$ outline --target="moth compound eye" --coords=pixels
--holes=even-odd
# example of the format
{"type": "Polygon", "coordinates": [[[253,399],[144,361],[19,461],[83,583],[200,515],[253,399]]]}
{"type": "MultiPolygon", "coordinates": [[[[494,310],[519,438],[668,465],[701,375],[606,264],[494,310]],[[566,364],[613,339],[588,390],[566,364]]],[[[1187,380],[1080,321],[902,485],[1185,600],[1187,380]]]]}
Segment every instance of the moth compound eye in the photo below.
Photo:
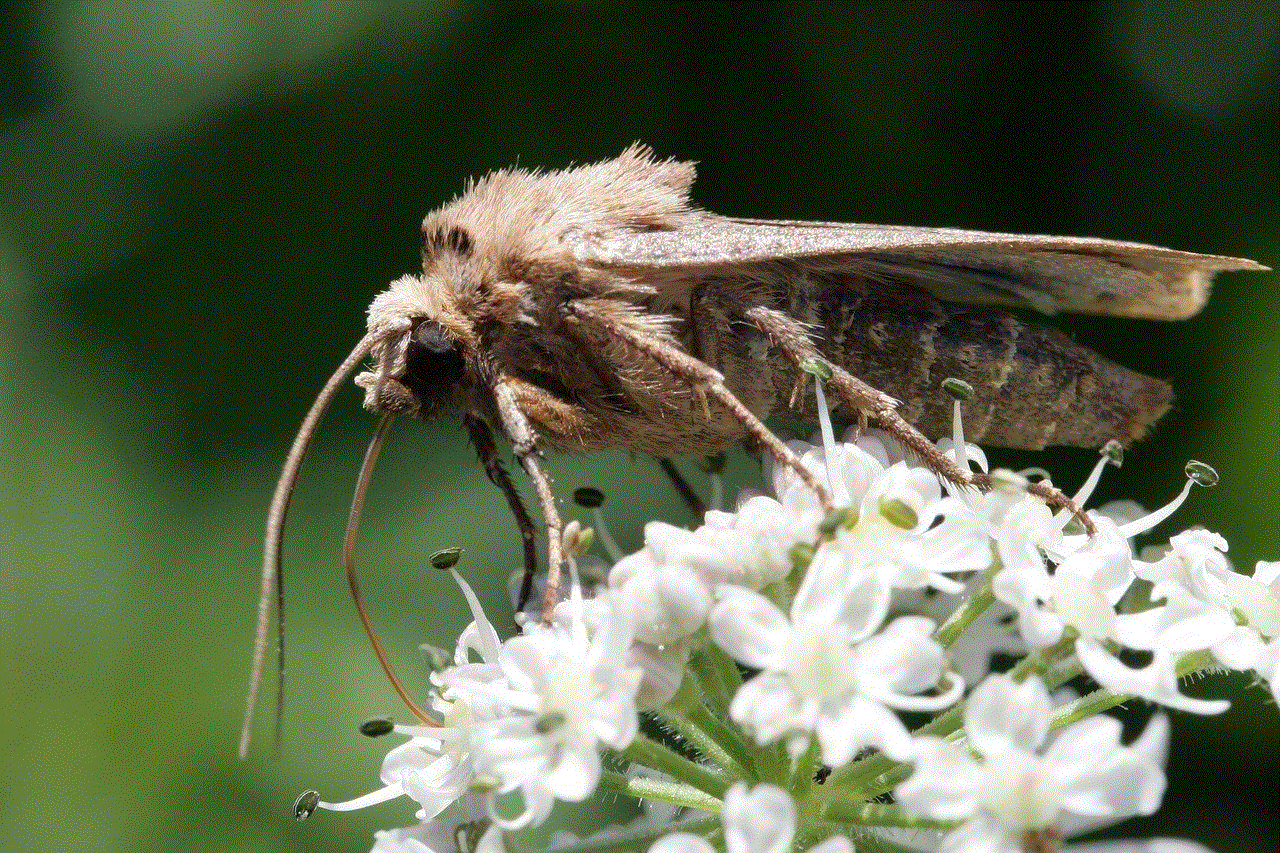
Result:
{"type": "Polygon", "coordinates": [[[458,344],[438,322],[426,320],[415,323],[411,332],[406,354],[406,370],[400,381],[420,395],[438,393],[460,381],[464,376],[464,360],[458,344]]]}

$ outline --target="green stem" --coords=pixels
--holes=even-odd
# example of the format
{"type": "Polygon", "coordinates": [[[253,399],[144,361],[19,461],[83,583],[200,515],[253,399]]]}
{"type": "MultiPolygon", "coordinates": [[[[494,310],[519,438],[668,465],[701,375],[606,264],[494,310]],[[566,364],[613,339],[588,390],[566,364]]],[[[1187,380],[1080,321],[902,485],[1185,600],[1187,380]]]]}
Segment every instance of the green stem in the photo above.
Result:
{"type": "Polygon", "coordinates": [[[754,778],[754,763],[750,750],[738,731],[713,714],[703,703],[704,695],[699,688],[699,680],[687,677],[682,682],[675,696],[665,705],[649,712],[664,726],[681,737],[710,762],[723,768],[725,774],[735,778],[754,778]]]}
{"type": "MultiPolygon", "coordinates": [[[[1050,730],[1056,730],[1088,717],[1117,706],[1134,698],[1132,694],[1118,693],[1105,689],[1097,689],[1056,710],[1051,719],[1050,730]]],[[[1207,651],[1201,651],[1186,654],[1179,660],[1176,670],[1178,677],[1181,678],[1206,668],[1211,668],[1216,665],[1211,653],[1207,651]]]]}
{"type": "Polygon", "coordinates": [[[1019,684],[1032,674],[1042,675],[1052,667],[1072,658],[1076,636],[1074,629],[1067,629],[1065,635],[1053,645],[1031,651],[1006,674],[1019,684]]]}
{"type": "Polygon", "coordinates": [[[726,773],[733,773],[742,778],[755,779],[755,763],[751,749],[743,739],[739,731],[721,719],[704,706],[700,705],[690,711],[689,720],[707,735],[709,745],[713,744],[719,752],[716,756],[709,752],[703,753],[726,769],[726,773]]]}
{"type": "Polygon", "coordinates": [[[692,787],[718,800],[722,798],[732,780],[710,768],[683,756],[671,749],[640,735],[621,753],[629,761],[659,771],[677,781],[692,787]]]}
{"type": "Polygon", "coordinates": [[[685,783],[642,776],[631,776],[615,771],[602,771],[600,782],[596,790],[623,794],[639,799],[696,809],[718,814],[722,806],[722,797],[716,797],[685,783]]]}
{"type": "Polygon", "coordinates": [[[991,580],[1001,566],[999,559],[993,556],[993,563],[984,573],[983,581],[973,595],[951,614],[941,627],[935,632],[934,639],[945,648],[950,647],[995,601],[991,580]]]}
{"type": "Polygon", "coordinates": [[[696,675],[705,697],[715,707],[728,708],[733,696],[742,684],[742,676],[735,661],[714,643],[706,642],[690,661],[690,667],[696,675]]]}
{"type": "Polygon", "coordinates": [[[814,778],[816,770],[820,765],[819,758],[819,746],[816,737],[810,738],[808,747],[799,755],[792,759],[787,783],[785,787],[797,801],[802,801],[808,797],[810,791],[815,783],[814,778]]]}

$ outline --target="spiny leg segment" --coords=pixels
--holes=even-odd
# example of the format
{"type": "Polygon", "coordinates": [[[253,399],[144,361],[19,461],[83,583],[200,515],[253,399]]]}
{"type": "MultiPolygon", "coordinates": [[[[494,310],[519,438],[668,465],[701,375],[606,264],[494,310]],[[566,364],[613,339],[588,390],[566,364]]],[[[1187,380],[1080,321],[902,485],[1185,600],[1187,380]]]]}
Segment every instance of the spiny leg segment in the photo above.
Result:
{"type": "MultiPolygon", "coordinates": [[[[985,472],[969,470],[960,466],[897,412],[897,401],[854,376],[824,357],[814,345],[802,325],[778,311],[754,304],[743,308],[742,316],[770,337],[771,341],[788,356],[800,372],[802,363],[814,358],[827,365],[831,372],[828,384],[833,393],[841,397],[858,415],[860,422],[868,415],[875,418],[882,428],[939,477],[959,487],[989,491],[993,485],[992,477],[985,472]]],[[[1082,508],[1060,490],[1046,483],[1030,482],[1026,486],[1027,491],[1050,505],[1060,507],[1072,513],[1090,534],[1095,533],[1095,527],[1082,508]]]]}
{"type": "Polygon", "coordinates": [[[695,519],[700,520],[704,517],[708,509],[707,505],[694,490],[668,457],[655,457],[658,463],[695,519]]]}
{"type": "Polygon", "coordinates": [[[524,573],[516,606],[517,611],[522,611],[531,596],[533,580],[538,568],[535,544],[536,528],[505,468],[502,463],[490,429],[484,421],[472,415],[463,415],[463,420],[479,459],[489,479],[501,489],[519,528],[522,540],[524,564],[524,573]]]}
{"type": "Polygon", "coordinates": [[[492,389],[504,433],[511,442],[517,459],[534,484],[542,514],[547,526],[548,548],[548,572],[541,619],[547,623],[558,600],[563,552],[561,537],[564,525],[558,510],[550,479],[541,465],[534,428],[519,407],[515,394],[509,381],[499,375],[493,382],[492,389]]]}
{"type": "Polygon", "coordinates": [[[566,303],[563,309],[566,322],[571,326],[577,322],[586,321],[684,379],[696,391],[703,395],[708,395],[730,412],[754,441],[778,463],[791,468],[818,497],[825,511],[830,513],[834,509],[829,492],[782,441],[728,389],[721,374],[700,360],[688,354],[673,341],[630,326],[616,315],[598,311],[586,299],[566,303]]]}

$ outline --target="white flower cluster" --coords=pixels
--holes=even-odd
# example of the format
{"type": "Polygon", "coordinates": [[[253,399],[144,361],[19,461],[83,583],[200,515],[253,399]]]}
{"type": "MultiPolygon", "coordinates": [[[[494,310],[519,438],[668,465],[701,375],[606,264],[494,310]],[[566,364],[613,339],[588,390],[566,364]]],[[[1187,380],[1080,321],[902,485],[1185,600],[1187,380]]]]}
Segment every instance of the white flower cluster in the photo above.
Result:
{"type": "Polygon", "coordinates": [[[437,689],[430,704],[442,726],[395,726],[395,731],[411,738],[388,753],[382,768],[383,789],[346,803],[318,803],[323,808],[345,811],[404,795],[419,803],[418,819],[431,820],[464,794],[481,795],[487,817],[500,829],[515,829],[544,821],[556,800],[582,801],[595,790],[602,772],[601,748],[625,749],[638,732],[638,715],[635,699],[642,673],[626,661],[634,638],[629,619],[615,608],[608,593],[584,601],[578,594],[558,606],[548,624],[532,623],[521,634],[502,643],[469,586],[454,572],[476,618],[459,638],[453,665],[432,676],[437,689]],[[516,816],[501,815],[498,799],[515,791],[523,802],[516,816]]]}
{"type": "MultiPolygon", "coordinates": [[[[830,515],[790,468],[772,470],[773,495],[743,494],[735,512],[711,511],[694,531],[652,521],[642,549],[617,561],[598,590],[572,589],[547,620],[529,620],[520,634],[503,642],[461,577],[475,620],[459,639],[453,664],[434,674],[430,709],[442,726],[396,726],[409,740],[386,755],[380,790],[354,801],[318,805],[343,810],[405,795],[418,803],[420,826],[378,834],[376,851],[502,851],[510,830],[542,823],[557,800],[580,801],[604,788],[671,805],[676,810],[615,831],[633,848],[660,853],[707,853],[712,843],[731,853],[913,849],[1005,852],[1060,848],[1065,835],[1157,810],[1163,794],[1167,722],[1158,714],[1135,743],[1123,745],[1117,720],[1095,714],[1132,696],[1193,713],[1220,713],[1227,703],[1190,697],[1178,690],[1179,678],[1210,667],[1251,671],[1280,699],[1280,563],[1259,563],[1251,578],[1232,571],[1222,538],[1201,529],[1178,534],[1161,553],[1135,555],[1131,540],[1168,516],[1171,506],[1147,516],[1126,503],[1090,512],[1096,533],[1074,532],[1073,518],[1014,488],[977,494],[945,489],[931,472],[903,460],[890,440],[875,434],[838,444],[790,444],[805,466],[828,485],[841,510],[830,515]],[[1079,700],[1050,693],[1083,671],[1104,688],[1079,700]],[[639,733],[639,714],[651,713],[683,746],[639,733]],[[899,712],[935,714],[923,728],[910,731],[899,712]],[[1007,674],[991,671],[997,653],[1022,656],[1007,674]],[[1124,649],[1151,657],[1142,669],[1121,662],[1124,649]],[[462,812],[442,821],[439,814],[457,800],[462,812]]],[[[986,465],[980,450],[961,442],[939,444],[963,464],[986,465]]],[[[1119,849],[1191,851],[1195,845],[1158,839],[1119,849]]],[[[1085,502],[1102,464],[1076,501],[1085,502]]]]}

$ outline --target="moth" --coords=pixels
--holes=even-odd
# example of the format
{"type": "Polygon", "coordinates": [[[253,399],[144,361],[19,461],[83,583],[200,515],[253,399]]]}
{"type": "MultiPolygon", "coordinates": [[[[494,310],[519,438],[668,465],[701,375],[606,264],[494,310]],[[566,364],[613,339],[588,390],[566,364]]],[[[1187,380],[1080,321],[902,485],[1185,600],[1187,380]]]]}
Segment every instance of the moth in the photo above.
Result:
{"type": "MultiPolygon", "coordinates": [[[[946,377],[965,379],[976,393],[965,405],[967,437],[991,445],[1035,449],[1051,444],[1093,447],[1138,439],[1170,405],[1170,388],[1075,343],[1057,329],[1024,322],[992,305],[1170,320],[1188,318],[1202,307],[1215,272],[1264,268],[1251,261],[1099,239],[1000,234],[948,229],[749,219],[715,215],[690,204],[693,163],[656,159],[649,148],[636,143],[614,159],[557,171],[500,170],[470,183],[460,196],[425,217],[421,230],[422,271],[393,281],[369,306],[367,333],[328,381],[299,430],[275,493],[268,520],[252,704],[264,655],[270,601],[279,576],[281,535],[293,483],[322,411],[348,375],[368,358],[370,366],[356,376],[366,408],[385,417],[361,474],[357,507],[385,425],[398,415],[426,419],[457,411],[490,479],[502,490],[521,530],[527,572],[536,567],[535,527],[501,461],[493,431],[505,437],[533,484],[548,539],[548,602],[554,601],[564,528],[538,448],[574,453],[615,447],[664,459],[675,454],[708,454],[742,441],[796,469],[826,503],[825,491],[762,422],[773,415],[813,422],[816,403],[803,389],[809,364],[820,363],[839,418],[882,426],[942,478],[963,486],[989,487],[984,475],[962,469],[928,440],[950,430],[952,404],[938,389],[946,377]]],[[[1070,504],[1053,488],[1034,484],[1052,502],[1070,504]]]]}

